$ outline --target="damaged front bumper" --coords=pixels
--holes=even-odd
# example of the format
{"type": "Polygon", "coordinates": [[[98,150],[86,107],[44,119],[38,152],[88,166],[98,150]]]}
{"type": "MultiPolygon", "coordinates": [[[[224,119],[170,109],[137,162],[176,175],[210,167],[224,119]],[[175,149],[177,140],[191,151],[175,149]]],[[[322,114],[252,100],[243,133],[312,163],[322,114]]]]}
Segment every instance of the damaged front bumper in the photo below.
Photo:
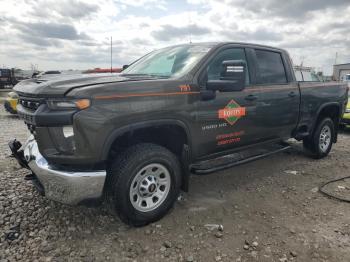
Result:
{"type": "Polygon", "coordinates": [[[9,146],[14,156],[20,165],[31,170],[34,175],[33,181],[37,188],[49,199],[66,204],[75,205],[90,200],[95,200],[101,198],[103,191],[106,175],[106,171],[81,171],[66,170],[61,168],[57,168],[49,164],[44,157],[40,154],[37,143],[32,135],[23,146],[16,140],[9,142],[9,146]]]}

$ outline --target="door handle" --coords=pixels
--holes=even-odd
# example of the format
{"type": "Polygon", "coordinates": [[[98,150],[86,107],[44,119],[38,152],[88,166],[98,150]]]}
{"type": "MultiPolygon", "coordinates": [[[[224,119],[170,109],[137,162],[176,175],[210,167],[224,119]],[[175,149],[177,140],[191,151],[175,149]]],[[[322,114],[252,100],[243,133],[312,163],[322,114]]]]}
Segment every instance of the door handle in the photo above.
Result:
{"type": "Polygon", "coordinates": [[[252,101],[257,100],[258,97],[255,95],[251,94],[247,96],[246,95],[245,100],[252,101]]]}
{"type": "Polygon", "coordinates": [[[288,96],[291,97],[295,97],[296,95],[297,94],[293,91],[289,93],[288,96]]]}

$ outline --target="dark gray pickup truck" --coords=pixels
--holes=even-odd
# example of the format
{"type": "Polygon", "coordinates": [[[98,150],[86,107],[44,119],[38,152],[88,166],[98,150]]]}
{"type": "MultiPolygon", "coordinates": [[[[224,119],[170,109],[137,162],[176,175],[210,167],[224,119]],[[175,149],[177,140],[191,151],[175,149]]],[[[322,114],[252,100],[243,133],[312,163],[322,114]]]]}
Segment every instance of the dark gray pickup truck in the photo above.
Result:
{"type": "Polygon", "coordinates": [[[259,45],[239,43],[204,43],[173,46],[149,53],[129,66],[121,74],[64,76],[27,80],[16,85],[15,89],[20,96],[18,111],[32,135],[23,146],[19,141],[13,140],[8,144],[21,166],[31,169],[33,174],[27,176],[47,198],[68,204],[78,204],[97,199],[105,200],[124,222],[139,226],[158,220],[167,213],[176,200],[181,189],[187,191],[189,174],[205,174],[257,159],[289,148],[286,139],[293,138],[303,141],[305,147],[316,158],[326,157],[337,140],[338,125],[347,103],[348,89],[344,83],[300,82],[296,81],[288,53],[281,49],[259,45]]]}

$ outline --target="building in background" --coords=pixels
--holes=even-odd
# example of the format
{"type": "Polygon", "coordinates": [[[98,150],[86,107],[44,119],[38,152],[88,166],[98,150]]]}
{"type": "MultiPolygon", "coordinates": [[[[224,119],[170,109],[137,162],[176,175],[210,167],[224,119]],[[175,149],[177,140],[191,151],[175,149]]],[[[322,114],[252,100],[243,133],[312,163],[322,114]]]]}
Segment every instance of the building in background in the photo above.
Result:
{"type": "Polygon", "coordinates": [[[347,64],[337,64],[333,66],[333,76],[334,80],[339,81],[341,81],[344,77],[345,75],[350,74],[350,63],[345,63],[347,64]]]}

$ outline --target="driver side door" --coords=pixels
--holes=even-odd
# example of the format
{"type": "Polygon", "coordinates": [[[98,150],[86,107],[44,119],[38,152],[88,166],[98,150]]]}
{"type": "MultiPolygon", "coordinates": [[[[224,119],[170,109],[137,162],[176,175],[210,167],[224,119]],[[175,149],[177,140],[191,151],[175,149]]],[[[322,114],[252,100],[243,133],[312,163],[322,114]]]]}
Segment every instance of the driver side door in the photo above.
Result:
{"type": "MultiPolygon", "coordinates": [[[[232,149],[254,143],[259,135],[259,129],[255,126],[257,107],[257,103],[259,96],[259,89],[252,89],[250,84],[249,63],[247,59],[245,48],[230,47],[219,51],[208,63],[205,67],[205,73],[208,80],[220,80],[220,74],[222,67],[224,61],[233,60],[243,60],[247,64],[246,69],[245,86],[242,91],[231,91],[225,92],[215,91],[215,97],[208,100],[200,100],[198,103],[196,118],[196,138],[197,150],[196,155],[200,158],[219,153],[223,153],[232,149]]],[[[201,90],[207,92],[206,86],[201,86],[201,90]]]]}

